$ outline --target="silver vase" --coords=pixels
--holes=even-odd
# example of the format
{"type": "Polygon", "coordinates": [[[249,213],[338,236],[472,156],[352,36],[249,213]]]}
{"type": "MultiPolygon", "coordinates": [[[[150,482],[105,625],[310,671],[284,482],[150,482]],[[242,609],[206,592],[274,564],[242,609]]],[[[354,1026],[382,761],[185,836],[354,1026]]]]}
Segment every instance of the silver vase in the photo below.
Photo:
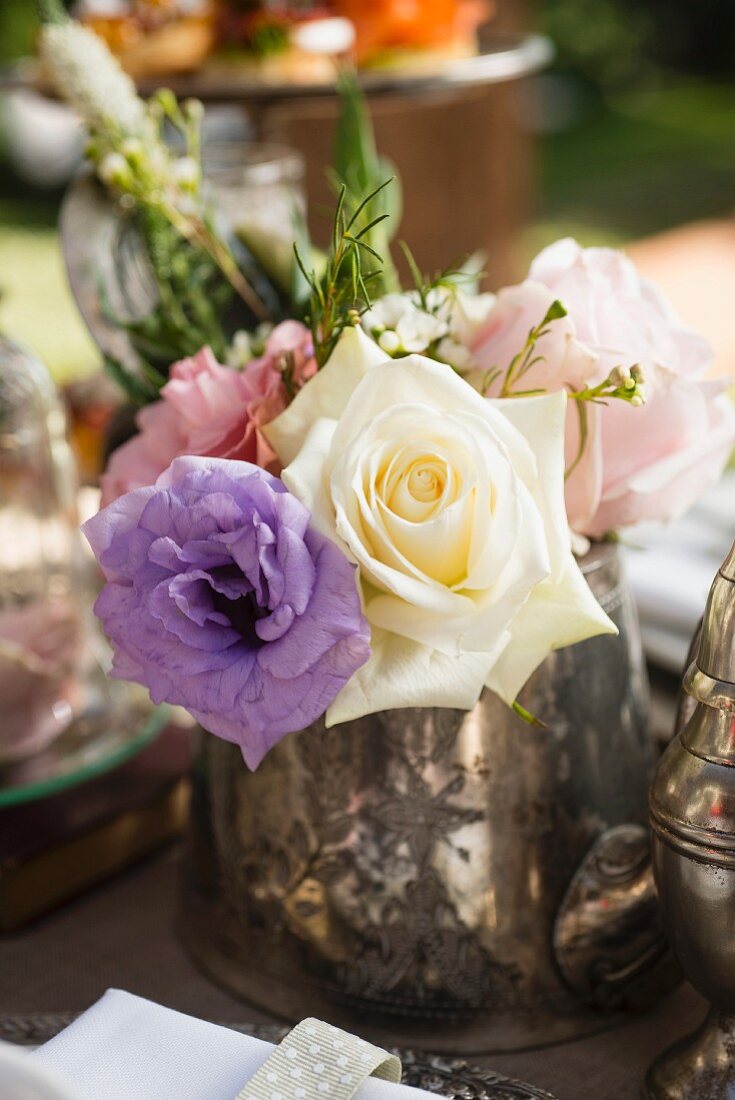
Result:
{"type": "Polygon", "coordinates": [[[619,1010],[652,997],[671,977],[657,923],[646,824],[646,797],[654,760],[647,727],[647,686],[636,617],[616,546],[599,546],[583,562],[589,584],[620,630],[619,638],[601,637],[555,653],[538,669],[521,700],[548,725],[544,730],[527,726],[488,691],[471,712],[431,708],[388,711],[326,730],[321,723],[286,738],[272,750],[256,773],[247,772],[236,747],[205,734],[196,770],[192,825],[181,911],[181,933],[192,956],[208,973],[243,997],[287,1019],[316,1014],[392,1042],[454,1051],[506,1050],[567,1039],[606,1025],[619,1010]]]}

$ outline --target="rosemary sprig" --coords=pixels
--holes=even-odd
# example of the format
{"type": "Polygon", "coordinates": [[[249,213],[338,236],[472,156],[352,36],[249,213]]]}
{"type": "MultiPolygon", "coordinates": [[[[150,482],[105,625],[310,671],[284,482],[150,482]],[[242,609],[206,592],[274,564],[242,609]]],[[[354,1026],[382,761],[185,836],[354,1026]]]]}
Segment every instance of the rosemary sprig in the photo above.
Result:
{"type": "Polygon", "coordinates": [[[464,270],[464,265],[470,258],[469,253],[431,276],[421,271],[409,246],[406,241],[400,240],[398,244],[406,260],[420,306],[426,312],[435,314],[444,307],[444,303],[440,298],[432,303],[432,291],[443,289],[453,292],[464,283],[473,284],[484,275],[481,270],[474,271],[464,270]]]}
{"type": "Polygon", "coordinates": [[[371,304],[371,285],[380,280],[383,272],[383,261],[381,256],[368,240],[369,234],[389,216],[384,212],[371,216],[372,205],[392,182],[392,177],[381,183],[361,200],[353,211],[348,209],[347,188],[343,185],[339,191],[331,233],[331,246],[324,275],[320,278],[314,269],[308,270],[298,247],[294,243],[294,255],[301,273],[309,288],[307,319],[313,337],[315,356],[320,369],[330,356],[343,330],[358,323],[361,315],[371,304]],[[371,260],[375,262],[371,268],[366,267],[371,260]]]}

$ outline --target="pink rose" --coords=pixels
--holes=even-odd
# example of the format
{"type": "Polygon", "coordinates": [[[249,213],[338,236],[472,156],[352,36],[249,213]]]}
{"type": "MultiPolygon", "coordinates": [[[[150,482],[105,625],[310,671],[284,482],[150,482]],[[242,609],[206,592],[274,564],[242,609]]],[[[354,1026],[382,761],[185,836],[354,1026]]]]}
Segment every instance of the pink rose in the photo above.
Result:
{"type": "MultiPolygon", "coordinates": [[[[646,519],[669,520],[683,513],[721,473],[735,441],[735,409],[724,391],[727,381],[706,379],[713,355],[707,340],[685,328],[655,286],[640,277],[631,261],[610,249],[583,249],[573,240],[563,240],[542,252],[532,264],[528,281],[500,292],[498,299],[472,349],[484,371],[496,365],[504,370],[553,300],[560,299],[570,315],[553,323],[536,350],[541,356],[515,388],[578,389],[603,381],[614,367],[640,365],[645,373],[646,404],[639,409],[616,399],[603,406],[587,405],[589,437],[583,458],[567,481],[567,508],[571,529],[592,539],[646,519]]],[[[569,466],[578,452],[579,424],[575,403],[570,403],[567,425],[567,462],[569,466]]],[[[502,381],[496,380],[486,392],[496,397],[502,381]]]]}
{"type": "Polygon", "coordinates": [[[101,480],[103,506],[132,489],[152,485],[177,456],[188,455],[236,459],[254,463],[277,474],[280,468],[275,454],[260,429],[281,412],[288,402],[284,381],[284,367],[294,388],[299,389],[316,370],[310,332],[297,321],[286,321],[274,329],[268,338],[263,358],[251,360],[241,371],[220,365],[208,347],[172,366],[168,382],[162,387],[160,400],[142,409],[137,416],[138,434],[115,451],[101,480]]]}

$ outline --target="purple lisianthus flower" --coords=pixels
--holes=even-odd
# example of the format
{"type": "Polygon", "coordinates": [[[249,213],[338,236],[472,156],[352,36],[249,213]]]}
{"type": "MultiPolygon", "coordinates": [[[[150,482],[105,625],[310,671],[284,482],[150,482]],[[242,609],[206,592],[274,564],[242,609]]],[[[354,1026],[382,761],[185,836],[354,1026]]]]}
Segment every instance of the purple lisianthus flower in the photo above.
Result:
{"type": "Polygon", "coordinates": [[[310,527],[310,512],[274,477],[250,463],[222,459],[178,457],[152,487],[134,490],[117,499],[85,524],[84,531],[108,581],[94,608],[115,648],[112,675],[147,686],[154,701],[183,705],[208,731],[240,745],[247,766],[255,768],[271,746],[287,733],[303,728],[321,716],[350,677],[369,657],[369,628],[362,614],[353,566],[336,545],[310,527]]]}

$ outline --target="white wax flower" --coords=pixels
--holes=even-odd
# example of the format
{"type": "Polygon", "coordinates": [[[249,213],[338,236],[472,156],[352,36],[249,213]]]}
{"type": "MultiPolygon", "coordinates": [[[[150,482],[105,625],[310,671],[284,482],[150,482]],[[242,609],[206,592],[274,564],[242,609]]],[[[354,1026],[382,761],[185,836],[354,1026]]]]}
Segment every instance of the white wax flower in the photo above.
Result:
{"type": "Polygon", "coordinates": [[[472,369],[475,365],[475,360],[469,348],[450,337],[445,337],[439,343],[436,350],[436,359],[450,366],[460,373],[464,373],[472,369]]]}
{"type": "Polygon", "coordinates": [[[121,154],[116,152],[112,152],[107,154],[100,160],[97,171],[100,178],[105,184],[115,186],[120,186],[124,184],[131,174],[130,168],[127,159],[121,154]]]}
{"type": "Polygon", "coordinates": [[[455,286],[442,284],[431,288],[423,297],[418,291],[387,295],[373,304],[362,316],[363,328],[389,356],[398,357],[410,353],[429,353],[438,360],[446,363],[461,373],[469,371],[476,365],[470,346],[477,333],[482,329],[495,300],[492,294],[470,294],[455,286]]]}
{"type": "Polygon", "coordinates": [[[192,157],[187,155],[178,158],[172,162],[171,172],[174,182],[184,189],[195,190],[199,185],[201,177],[200,167],[196,160],[192,157]]]}
{"type": "Polygon", "coordinates": [[[372,658],[347,684],[328,711],[328,725],[384,709],[411,706],[472,707],[486,685],[511,704],[528,677],[551,650],[615,629],[591,593],[572,555],[564,505],[564,394],[498,402],[484,399],[449,367],[419,355],[380,362],[381,351],[358,330],[346,330],[324,369],[302,389],[290,407],[265,430],[285,464],[283,481],[312,511],[314,524],[356,561],[365,613],[371,625],[372,658]],[[339,378],[339,392],[329,384],[339,378]]]}
{"type": "Polygon", "coordinates": [[[362,317],[363,326],[389,354],[401,354],[426,351],[434,341],[439,340],[449,332],[446,321],[420,308],[410,295],[393,293],[379,299],[362,317]],[[390,338],[388,343],[381,337],[395,333],[395,339],[390,338]]]}
{"type": "MultiPolygon", "coordinates": [[[[446,323],[448,335],[458,342],[469,346],[477,333],[482,329],[489,313],[495,303],[495,295],[488,293],[471,293],[464,290],[458,285],[452,285],[444,283],[430,288],[425,297],[426,309],[446,323]]],[[[421,299],[418,291],[410,291],[409,296],[416,304],[420,303],[421,299]]]]}

